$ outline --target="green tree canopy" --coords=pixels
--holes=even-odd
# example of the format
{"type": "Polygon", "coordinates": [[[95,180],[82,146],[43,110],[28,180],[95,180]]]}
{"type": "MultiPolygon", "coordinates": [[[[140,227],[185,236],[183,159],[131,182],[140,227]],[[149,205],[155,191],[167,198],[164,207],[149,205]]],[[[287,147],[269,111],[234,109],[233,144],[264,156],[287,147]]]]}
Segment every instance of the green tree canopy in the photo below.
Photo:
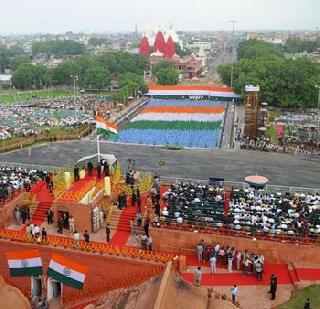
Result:
{"type": "Polygon", "coordinates": [[[179,80],[179,71],[175,69],[171,68],[166,68],[168,69],[160,69],[157,73],[156,75],[157,79],[157,83],[161,85],[174,85],[178,84],[179,80]]]}
{"type": "Polygon", "coordinates": [[[32,45],[32,52],[33,54],[37,54],[41,53],[46,54],[58,56],[70,55],[74,55],[81,54],[85,52],[85,47],[83,44],[70,40],[52,40],[50,41],[38,42],[34,42],[32,45]]]}
{"type": "Polygon", "coordinates": [[[109,71],[100,67],[94,67],[87,69],[84,73],[83,86],[90,89],[103,89],[110,84],[111,77],[109,71]]]}
{"type": "Polygon", "coordinates": [[[10,61],[10,67],[12,71],[14,71],[22,64],[27,63],[31,63],[31,61],[28,57],[20,55],[17,55],[13,57],[10,61]]]}

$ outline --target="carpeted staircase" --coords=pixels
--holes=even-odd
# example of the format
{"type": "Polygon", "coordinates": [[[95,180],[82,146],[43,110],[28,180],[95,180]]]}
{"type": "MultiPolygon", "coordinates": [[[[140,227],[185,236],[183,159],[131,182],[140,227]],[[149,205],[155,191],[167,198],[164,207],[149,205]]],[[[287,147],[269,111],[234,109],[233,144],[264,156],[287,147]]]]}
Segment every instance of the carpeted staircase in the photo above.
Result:
{"type": "Polygon", "coordinates": [[[34,224],[41,225],[46,219],[46,215],[47,211],[51,208],[54,198],[50,191],[46,186],[44,181],[40,183],[36,185],[37,186],[30,191],[35,194],[36,199],[38,202],[38,204],[31,216],[31,223],[34,224]]]}

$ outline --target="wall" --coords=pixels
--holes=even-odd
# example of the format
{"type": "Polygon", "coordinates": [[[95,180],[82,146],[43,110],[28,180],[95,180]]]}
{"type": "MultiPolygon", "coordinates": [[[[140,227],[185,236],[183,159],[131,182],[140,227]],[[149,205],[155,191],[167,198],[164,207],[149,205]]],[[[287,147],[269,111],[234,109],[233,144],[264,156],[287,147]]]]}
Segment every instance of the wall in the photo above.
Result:
{"type": "Polygon", "coordinates": [[[14,210],[16,206],[20,206],[22,202],[25,198],[30,196],[30,192],[22,192],[15,198],[0,208],[0,228],[4,228],[8,227],[11,223],[15,222],[15,217],[14,210]]]}
{"type": "Polygon", "coordinates": [[[185,231],[161,228],[150,228],[150,233],[153,237],[154,249],[172,253],[189,254],[195,254],[195,249],[199,241],[202,239],[209,244],[219,244],[233,247],[237,250],[248,250],[252,253],[262,253],[265,257],[267,262],[272,263],[294,263],[298,265],[301,263],[304,264],[320,264],[320,245],[300,245],[287,243],[279,241],[257,240],[255,241],[251,238],[243,238],[231,236],[227,236],[218,234],[196,233],[185,231]]]}

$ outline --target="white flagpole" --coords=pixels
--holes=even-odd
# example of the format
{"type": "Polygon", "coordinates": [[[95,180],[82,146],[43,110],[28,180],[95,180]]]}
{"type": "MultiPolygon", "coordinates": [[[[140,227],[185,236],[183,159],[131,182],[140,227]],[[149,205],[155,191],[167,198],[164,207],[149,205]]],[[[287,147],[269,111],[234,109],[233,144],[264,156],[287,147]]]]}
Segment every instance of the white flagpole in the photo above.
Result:
{"type": "Polygon", "coordinates": [[[100,161],[100,148],[99,135],[97,135],[97,150],[98,164],[100,161]]]}

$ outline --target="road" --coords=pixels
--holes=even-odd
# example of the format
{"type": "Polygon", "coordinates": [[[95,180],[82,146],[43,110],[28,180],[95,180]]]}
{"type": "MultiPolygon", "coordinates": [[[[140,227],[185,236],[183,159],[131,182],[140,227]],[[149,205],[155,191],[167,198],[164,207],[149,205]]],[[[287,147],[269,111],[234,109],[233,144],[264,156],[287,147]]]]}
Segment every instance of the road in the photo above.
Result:
{"type": "MultiPolygon", "coordinates": [[[[143,171],[158,171],[162,176],[201,179],[206,180],[211,176],[224,178],[228,181],[243,181],[245,176],[252,174],[264,175],[270,179],[270,184],[320,188],[320,159],[312,159],[282,154],[258,152],[242,150],[225,150],[221,149],[211,150],[187,149],[180,151],[170,151],[155,147],[135,145],[124,145],[101,142],[101,152],[115,154],[122,166],[126,169],[128,157],[136,160],[137,169],[143,171]],[[164,166],[159,166],[160,159],[165,161],[164,166]]],[[[35,165],[36,167],[40,165],[49,168],[61,166],[71,166],[79,159],[85,156],[96,153],[96,145],[94,141],[80,141],[60,142],[34,147],[30,150],[24,149],[0,155],[0,164],[4,165],[17,164],[35,165]]]]}

